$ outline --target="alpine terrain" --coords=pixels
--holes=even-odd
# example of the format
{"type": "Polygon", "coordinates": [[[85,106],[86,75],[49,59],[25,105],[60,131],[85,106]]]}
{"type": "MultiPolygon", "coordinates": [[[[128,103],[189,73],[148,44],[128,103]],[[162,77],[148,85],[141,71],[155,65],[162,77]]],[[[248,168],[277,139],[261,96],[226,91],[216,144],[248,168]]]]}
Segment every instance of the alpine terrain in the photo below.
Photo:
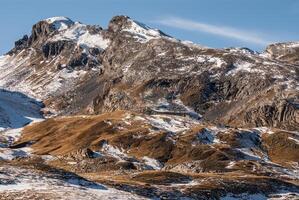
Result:
{"type": "Polygon", "coordinates": [[[242,200],[249,199],[266,200],[299,199],[299,42],[271,44],[261,53],[245,48],[235,48],[215,49],[176,39],[159,30],[151,28],[126,16],[116,16],[111,19],[107,29],[94,25],[88,25],[63,17],[55,17],[43,20],[33,25],[31,34],[15,42],[15,47],[0,58],[0,199],[173,199],[242,200]]]}

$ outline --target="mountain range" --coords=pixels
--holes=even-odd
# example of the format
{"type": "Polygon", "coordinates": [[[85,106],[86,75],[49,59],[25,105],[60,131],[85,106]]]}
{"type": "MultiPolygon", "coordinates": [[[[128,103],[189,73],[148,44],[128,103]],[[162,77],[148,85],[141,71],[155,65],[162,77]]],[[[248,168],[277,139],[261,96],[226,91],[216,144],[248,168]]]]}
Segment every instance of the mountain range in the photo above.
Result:
{"type": "Polygon", "coordinates": [[[55,17],[43,20],[33,25],[31,35],[22,37],[8,53],[0,57],[0,160],[0,199],[73,199],[190,199],[299,199],[299,42],[270,44],[262,53],[245,48],[236,47],[216,49],[177,39],[165,33],[125,16],[114,16],[106,29],[96,25],[88,25],[63,17],[55,17]]]}

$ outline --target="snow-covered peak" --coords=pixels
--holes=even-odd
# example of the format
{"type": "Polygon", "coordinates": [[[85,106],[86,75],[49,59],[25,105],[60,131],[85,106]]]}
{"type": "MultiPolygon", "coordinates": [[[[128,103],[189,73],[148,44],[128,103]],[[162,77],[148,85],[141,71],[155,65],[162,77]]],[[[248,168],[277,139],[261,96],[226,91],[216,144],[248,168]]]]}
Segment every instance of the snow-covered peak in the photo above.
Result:
{"type": "Polygon", "coordinates": [[[64,30],[72,26],[73,24],[74,26],[74,22],[70,19],[66,17],[59,16],[57,17],[53,17],[43,20],[44,21],[45,21],[50,24],[53,24],[56,30],[64,30]]]}
{"type": "Polygon", "coordinates": [[[287,44],[289,45],[288,46],[291,48],[298,48],[299,46],[299,42],[291,42],[287,44]]]}
{"type": "Polygon", "coordinates": [[[85,48],[98,48],[103,50],[106,49],[110,41],[106,39],[105,40],[101,34],[102,33],[92,33],[89,30],[87,25],[77,22],[75,22],[72,26],[66,29],[61,31],[51,39],[51,41],[68,40],[74,41],[77,45],[82,47],[85,48]]]}
{"type": "Polygon", "coordinates": [[[228,50],[232,53],[239,53],[248,55],[257,54],[259,53],[257,52],[245,47],[231,47],[233,48],[228,48],[228,50]]]}
{"type": "Polygon", "coordinates": [[[167,36],[160,31],[160,30],[152,28],[144,24],[137,21],[133,20],[129,18],[128,17],[129,26],[122,30],[123,31],[129,32],[135,35],[143,41],[145,42],[149,40],[162,37],[165,36],[167,36]]]}
{"type": "Polygon", "coordinates": [[[270,44],[269,47],[274,46],[282,48],[298,48],[299,46],[299,41],[296,41],[292,42],[278,43],[270,44]]]}
{"type": "Polygon", "coordinates": [[[181,43],[189,47],[203,49],[208,49],[209,47],[198,44],[188,40],[184,40],[182,41],[181,42],[181,43]]]}
{"type": "Polygon", "coordinates": [[[131,26],[127,29],[125,29],[125,30],[133,32],[133,33],[152,37],[157,37],[161,36],[161,32],[157,29],[154,29],[142,23],[135,21],[131,19],[129,19],[129,21],[131,24],[131,26]]]}

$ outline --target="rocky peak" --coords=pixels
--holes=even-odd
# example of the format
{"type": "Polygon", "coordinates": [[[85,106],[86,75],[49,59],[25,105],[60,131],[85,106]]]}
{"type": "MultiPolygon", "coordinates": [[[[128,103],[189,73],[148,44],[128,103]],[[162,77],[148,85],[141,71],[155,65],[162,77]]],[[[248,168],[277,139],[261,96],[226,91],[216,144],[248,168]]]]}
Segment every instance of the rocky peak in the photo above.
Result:
{"type": "Polygon", "coordinates": [[[7,53],[8,55],[12,55],[17,52],[27,47],[28,45],[28,41],[29,39],[28,35],[24,35],[23,37],[15,42],[15,46],[12,50],[7,53]]]}
{"type": "Polygon", "coordinates": [[[44,41],[48,37],[55,32],[59,33],[60,32],[68,29],[75,25],[75,21],[74,23],[71,19],[64,17],[54,17],[46,19],[45,19],[33,25],[32,30],[31,36],[29,42],[31,44],[36,41],[40,39],[44,41]]]}
{"type": "Polygon", "coordinates": [[[22,36],[24,37],[20,39],[15,42],[15,47],[10,51],[7,54],[11,55],[20,51],[30,46],[32,46],[44,43],[47,40],[48,36],[56,30],[55,25],[43,20],[44,21],[40,21],[34,25],[33,25],[30,37],[26,36],[28,35],[22,36]]]}
{"type": "Polygon", "coordinates": [[[116,16],[114,17],[113,17],[109,24],[108,29],[108,31],[116,33],[123,32],[129,33],[133,35],[137,38],[139,42],[145,42],[151,39],[165,37],[170,37],[158,29],[154,29],[140,22],[134,20],[129,17],[125,16],[116,16]]]}
{"type": "Polygon", "coordinates": [[[299,42],[288,42],[286,43],[277,43],[269,45],[266,49],[264,53],[266,55],[273,59],[277,59],[283,61],[285,61],[296,64],[299,64],[299,42]]]}
{"type": "Polygon", "coordinates": [[[37,41],[41,40],[46,39],[48,35],[56,30],[54,26],[45,21],[41,21],[33,25],[31,35],[29,39],[29,45],[31,45],[37,41]]]}
{"type": "Polygon", "coordinates": [[[15,47],[7,54],[11,55],[29,46],[31,46],[35,44],[35,43],[39,44],[43,44],[53,32],[57,31],[61,31],[70,28],[73,24],[74,26],[74,22],[68,18],[64,17],[54,17],[43,20],[42,20],[33,25],[30,37],[26,35],[22,38],[19,40],[15,42],[15,47]]]}
{"type": "Polygon", "coordinates": [[[130,17],[121,15],[122,16],[116,16],[111,19],[108,26],[108,30],[112,32],[118,32],[130,26],[130,21],[131,21],[130,17]]]}

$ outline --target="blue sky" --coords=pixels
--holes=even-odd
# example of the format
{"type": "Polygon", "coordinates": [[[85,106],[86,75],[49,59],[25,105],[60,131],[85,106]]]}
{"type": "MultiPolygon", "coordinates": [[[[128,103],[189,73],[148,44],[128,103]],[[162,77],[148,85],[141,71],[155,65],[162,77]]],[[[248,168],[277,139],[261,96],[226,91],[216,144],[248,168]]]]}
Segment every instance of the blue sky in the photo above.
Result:
{"type": "Polygon", "coordinates": [[[262,51],[268,43],[283,41],[299,41],[299,28],[298,24],[299,14],[299,0],[188,0],[0,0],[0,55],[11,49],[15,41],[20,38],[25,34],[29,34],[33,24],[42,19],[54,16],[66,16],[74,20],[89,24],[98,24],[105,28],[112,16],[119,15],[127,15],[137,20],[159,29],[179,39],[188,40],[207,46],[221,48],[233,46],[241,47],[245,46],[255,50],[262,51]]]}

